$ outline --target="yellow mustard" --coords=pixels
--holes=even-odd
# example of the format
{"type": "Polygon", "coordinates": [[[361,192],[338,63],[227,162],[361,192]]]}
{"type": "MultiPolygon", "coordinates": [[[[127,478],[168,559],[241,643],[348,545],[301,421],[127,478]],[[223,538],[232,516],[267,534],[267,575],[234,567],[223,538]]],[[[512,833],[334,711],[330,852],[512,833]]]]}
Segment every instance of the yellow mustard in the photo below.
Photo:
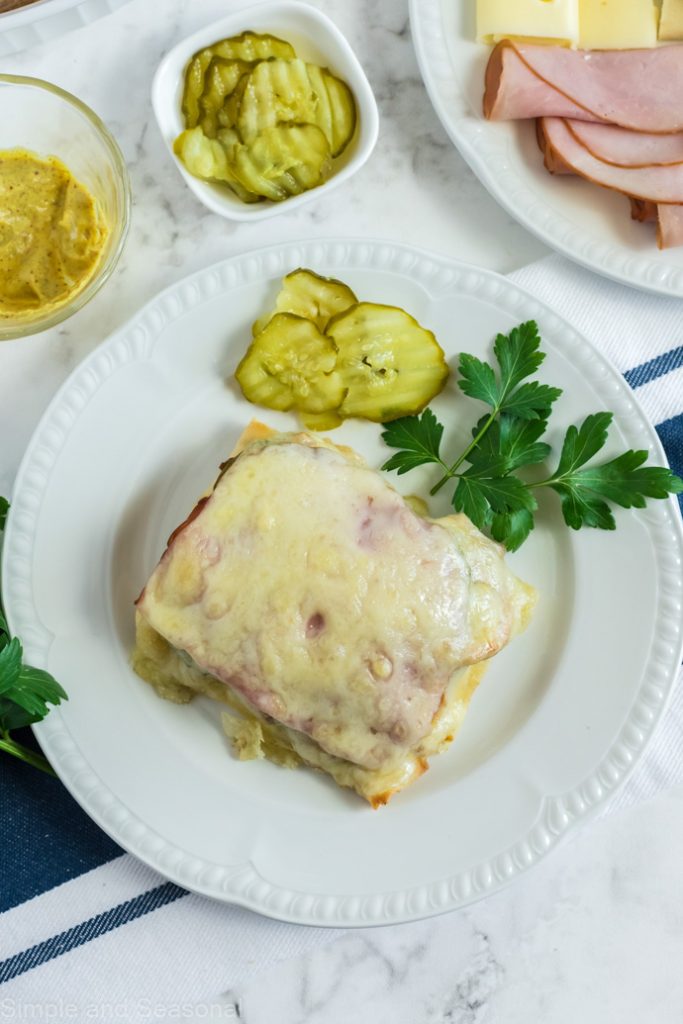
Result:
{"type": "Polygon", "coordinates": [[[54,157],[43,158],[23,149],[0,151],[0,318],[23,318],[30,320],[64,304],[85,286],[95,272],[105,245],[109,230],[101,211],[89,191],[77,181],[66,166],[54,157]]]}

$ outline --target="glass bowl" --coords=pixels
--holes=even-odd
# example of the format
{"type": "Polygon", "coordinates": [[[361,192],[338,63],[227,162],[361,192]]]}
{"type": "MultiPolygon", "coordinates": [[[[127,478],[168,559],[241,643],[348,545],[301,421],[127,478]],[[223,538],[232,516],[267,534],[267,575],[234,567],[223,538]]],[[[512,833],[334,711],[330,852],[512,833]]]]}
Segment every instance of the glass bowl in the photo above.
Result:
{"type": "Polygon", "coordinates": [[[127,168],[118,144],[100,118],[77,98],[56,86],[38,79],[0,74],[0,150],[25,149],[41,157],[56,157],[66,166],[73,176],[87,188],[98,206],[109,228],[109,233],[95,269],[83,285],[58,306],[45,310],[13,315],[0,315],[0,341],[34,334],[54,326],[67,318],[87,303],[110,276],[122,251],[130,220],[131,191],[127,168]]]}

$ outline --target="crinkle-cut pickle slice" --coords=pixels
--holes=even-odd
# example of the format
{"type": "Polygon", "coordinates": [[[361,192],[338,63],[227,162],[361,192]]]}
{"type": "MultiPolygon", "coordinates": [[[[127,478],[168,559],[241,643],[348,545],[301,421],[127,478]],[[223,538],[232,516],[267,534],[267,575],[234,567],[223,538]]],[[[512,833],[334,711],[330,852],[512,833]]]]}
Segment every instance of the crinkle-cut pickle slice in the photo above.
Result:
{"type": "Polygon", "coordinates": [[[308,64],[307,69],[309,79],[317,100],[316,111],[314,121],[324,132],[329,141],[333,157],[340,156],[354,135],[357,117],[356,104],[350,88],[346,83],[332,74],[328,69],[308,64]]]}
{"type": "Polygon", "coordinates": [[[258,319],[253,326],[252,333],[258,334],[276,313],[290,312],[313,321],[320,330],[324,331],[331,317],[347,309],[358,301],[353,291],[345,284],[335,279],[323,277],[312,271],[304,268],[298,268],[285,276],[275,302],[275,309],[258,319]]]}
{"type": "Polygon", "coordinates": [[[216,116],[217,122],[220,127],[236,130],[237,121],[242,97],[250,74],[247,71],[239,80],[235,88],[231,94],[227,96],[222,106],[217,112],[216,116]]]}
{"type": "Polygon", "coordinates": [[[234,374],[246,398],[253,403],[281,411],[295,409],[301,412],[316,414],[338,409],[344,397],[344,387],[336,368],[337,353],[333,342],[319,331],[310,320],[287,313],[275,315],[266,328],[255,337],[234,374]]]}
{"type": "Polygon", "coordinates": [[[300,59],[286,60],[275,59],[258,63],[249,74],[242,97],[236,125],[245,143],[252,141],[265,129],[272,128],[281,123],[315,124],[317,99],[310,82],[306,63],[300,59]]]}
{"type": "Polygon", "coordinates": [[[327,431],[335,429],[342,424],[343,418],[334,410],[321,413],[311,413],[301,412],[299,415],[301,422],[305,429],[316,431],[327,431]]]}
{"type": "Polygon", "coordinates": [[[323,133],[315,125],[305,124],[301,125],[281,125],[261,132],[251,144],[239,147],[235,154],[233,164],[234,173],[245,189],[277,202],[311,189],[322,183],[329,171],[331,159],[329,145],[323,133]]]}
{"type": "Polygon", "coordinates": [[[325,331],[339,350],[337,366],[344,385],[349,389],[339,409],[343,417],[362,417],[379,423],[420,412],[442,388],[448,375],[448,369],[443,352],[434,336],[405,311],[397,307],[361,302],[333,318],[325,331]]]}
{"type": "MultiPolygon", "coordinates": [[[[214,138],[220,126],[219,117],[228,102],[234,95],[242,79],[247,77],[255,65],[249,62],[213,57],[206,71],[204,91],[200,99],[200,117],[199,124],[207,136],[214,138]]],[[[232,118],[232,127],[236,118],[232,118]]]]}
{"type": "Polygon", "coordinates": [[[340,154],[354,135],[356,120],[356,109],[353,95],[347,85],[327,70],[300,60],[274,59],[258,63],[249,73],[240,102],[236,125],[245,142],[252,140],[264,129],[288,122],[316,124],[326,136],[333,156],[340,154]]]}
{"type": "Polygon", "coordinates": [[[232,147],[228,146],[228,130],[222,131],[222,139],[209,139],[198,126],[180,134],[174,142],[174,151],[190,173],[203,180],[227,184],[244,203],[252,203],[261,201],[262,197],[245,188],[234,174],[231,163],[232,155],[240,141],[234,132],[235,140],[232,147]]]}
{"type": "Polygon", "coordinates": [[[296,57],[295,51],[291,44],[286,41],[274,36],[247,31],[237,36],[222,40],[197,52],[191,59],[186,69],[182,108],[186,127],[191,128],[197,125],[201,116],[200,100],[204,91],[206,72],[213,57],[251,62],[276,58],[292,59],[296,57]]]}

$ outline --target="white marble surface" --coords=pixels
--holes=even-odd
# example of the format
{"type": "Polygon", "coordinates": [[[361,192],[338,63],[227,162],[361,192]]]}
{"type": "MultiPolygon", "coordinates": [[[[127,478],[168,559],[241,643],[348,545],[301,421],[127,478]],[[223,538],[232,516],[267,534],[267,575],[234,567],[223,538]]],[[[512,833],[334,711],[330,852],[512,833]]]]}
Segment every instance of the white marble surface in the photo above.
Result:
{"type": "MultiPolygon", "coordinates": [[[[218,259],[278,240],[331,235],[366,235],[403,240],[506,272],[542,255],[544,249],[495,205],[450,145],[430,107],[411,48],[406,0],[316,0],[346,33],[364,65],[377,96],[382,121],[379,144],[369,163],[350,184],[297,212],[255,225],[233,225],[208,213],[189,193],[161,146],[147,97],[158,59],[176,40],[234,6],[227,0],[134,0],[115,14],[44,47],[5,60],[2,70],[44,77],[83,97],[106,121],[119,139],[130,166],[135,200],[132,228],[123,260],[112,280],[89,306],[55,331],[0,346],[0,493],[9,494],[24,447],[50,397],[77,362],[161,288],[218,259]]],[[[421,924],[343,935],[302,961],[285,962],[249,983],[218,975],[207,1002],[232,987],[247,1024],[337,1022],[411,1024],[502,1022],[506,1024],[596,1022],[671,1024],[683,1021],[683,876],[683,788],[595,823],[513,887],[470,909],[421,924]]]]}

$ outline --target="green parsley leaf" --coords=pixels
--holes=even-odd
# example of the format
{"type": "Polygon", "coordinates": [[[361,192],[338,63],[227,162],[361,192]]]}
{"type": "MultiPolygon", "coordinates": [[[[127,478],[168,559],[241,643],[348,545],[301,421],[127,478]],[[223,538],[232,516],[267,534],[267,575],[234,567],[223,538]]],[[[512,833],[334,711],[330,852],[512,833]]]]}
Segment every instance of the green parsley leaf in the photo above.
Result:
{"type": "Polygon", "coordinates": [[[519,508],[514,511],[503,513],[497,513],[492,516],[490,530],[493,539],[504,545],[508,551],[512,552],[518,550],[535,526],[533,512],[526,508],[519,508]]]}
{"type": "Polygon", "coordinates": [[[439,451],[444,428],[430,409],[426,409],[420,416],[400,418],[388,424],[381,435],[388,447],[403,449],[388,460],[381,468],[385,470],[396,470],[401,475],[420,465],[431,463],[443,464],[440,458],[439,451]]]}
{"type": "Polygon", "coordinates": [[[533,375],[545,359],[545,354],[540,351],[541,340],[537,322],[528,321],[512,329],[508,335],[498,334],[494,344],[494,353],[499,364],[503,382],[508,393],[523,380],[533,375]]]}
{"type": "Polygon", "coordinates": [[[531,382],[522,385],[509,395],[502,406],[501,411],[524,420],[540,420],[546,422],[551,412],[552,405],[562,393],[561,389],[555,388],[535,382],[531,382]]]}
{"type": "Polygon", "coordinates": [[[683,481],[665,467],[645,466],[647,452],[630,450],[601,465],[587,465],[605,445],[612,416],[608,411],[589,415],[580,426],[568,427],[556,472],[546,479],[528,483],[515,472],[548,460],[552,450],[542,439],[554,403],[562,391],[536,381],[526,381],[543,362],[537,325],[532,320],[495,339],[494,349],[499,371],[477,357],[463,353],[460,358],[460,389],[469,397],[483,401],[492,409],[472,428],[472,441],[452,464],[445,463],[440,455],[443,427],[428,408],[418,417],[407,417],[389,425],[382,435],[389,446],[399,450],[381,467],[404,473],[424,463],[438,463],[446,472],[430,491],[433,495],[450,480],[458,481],[452,499],[453,507],[510,550],[517,550],[534,527],[535,488],[550,487],[560,495],[564,520],[570,528],[591,527],[612,530],[617,526],[609,502],[627,508],[643,508],[648,498],[660,499],[683,492],[683,481]]]}
{"type": "Polygon", "coordinates": [[[459,365],[461,390],[470,397],[482,400],[493,409],[494,415],[505,411],[522,419],[548,419],[553,402],[561,395],[561,390],[535,382],[520,385],[522,380],[534,374],[546,356],[539,350],[540,340],[537,324],[531,321],[514,328],[507,336],[498,334],[493,348],[499,365],[499,379],[491,365],[469,354],[461,354],[459,365]]]}
{"type": "MultiPolygon", "coordinates": [[[[39,722],[49,713],[49,705],[57,705],[68,696],[58,682],[46,671],[23,665],[23,649],[19,638],[11,637],[8,625],[0,605],[0,749],[49,774],[54,774],[49,762],[41,755],[19,743],[10,736],[11,731],[39,722]]],[[[0,498],[0,531],[4,526],[9,505],[5,498],[0,498]]]]}
{"type": "Polygon", "coordinates": [[[568,428],[564,441],[558,467],[554,475],[557,479],[571,474],[591,459],[606,443],[608,432],[613,416],[611,412],[602,412],[590,415],[586,418],[580,428],[573,425],[568,428]]]}
{"type": "Polygon", "coordinates": [[[40,721],[48,712],[48,704],[58,704],[67,696],[62,688],[50,674],[42,670],[22,665],[23,652],[21,642],[15,636],[0,654],[0,696],[24,709],[31,717],[31,721],[40,721]]]}
{"type": "Polygon", "coordinates": [[[607,501],[628,508],[645,508],[647,498],[660,499],[683,492],[683,481],[667,468],[643,466],[648,457],[648,452],[629,450],[605,464],[582,468],[604,444],[612,417],[610,413],[599,413],[588,417],[579,428],[572,426],[567,431],[557,471],[543,485],[548,486],[560,494],[565,522],[573,529],[589,526],[611,530],[617,528],[607,501]]]}
{"type": "Polygon", "coordinates": [[[489,364],[469,354],[462,353],[459,360],[460,388],[469,397],[481,400],[493,408],[497,408],[500,401],[501,391],[493,369],[489,364]]]}
{"type": "MultiPolygon", "coordinates": [[[[526,512],[525,522],[537,507],[537,502],[531,490],[515,476],[487,477],[472,476],[470,470],[460,477],[452,502],[456,511],[463,512],[482,530],[492,526],[494,517],[498,516],[497,529],[500,534],[504,521],[501,517],[510,517],[517,513],[526,512]]],[[[516,520],[518,530],[521,524],[516,520]]]]}
{"type": "MultiPolygon", "coordinates": [[[[551,452],[550,445],[539,440],[547,428],[547,423],[543,420],[520,420],[508,414],[502,414],[490,427],[477,445],[467,456],[467,461],[477,468],[492,471],[494,467],[499,466],[501,474],[507,474],[520,467],[540,463],[547,459],[551,452]]],[[[472,430],[474,438],[481,432],[486,420],[482,418],[472,430]]]]}
{"type": "Polygon", "coordinates": [[[16,638],[12,638],[0,653],[0,695],[10,695],[13,688],[18,681],[21,668],[22,652],[22,647],[20,641],[16,638]]]}
{"type": "Polygon", "coordinates": [[[10,640],[9,629],[0,606],[0,653],[6,647],[10,640]]]}

